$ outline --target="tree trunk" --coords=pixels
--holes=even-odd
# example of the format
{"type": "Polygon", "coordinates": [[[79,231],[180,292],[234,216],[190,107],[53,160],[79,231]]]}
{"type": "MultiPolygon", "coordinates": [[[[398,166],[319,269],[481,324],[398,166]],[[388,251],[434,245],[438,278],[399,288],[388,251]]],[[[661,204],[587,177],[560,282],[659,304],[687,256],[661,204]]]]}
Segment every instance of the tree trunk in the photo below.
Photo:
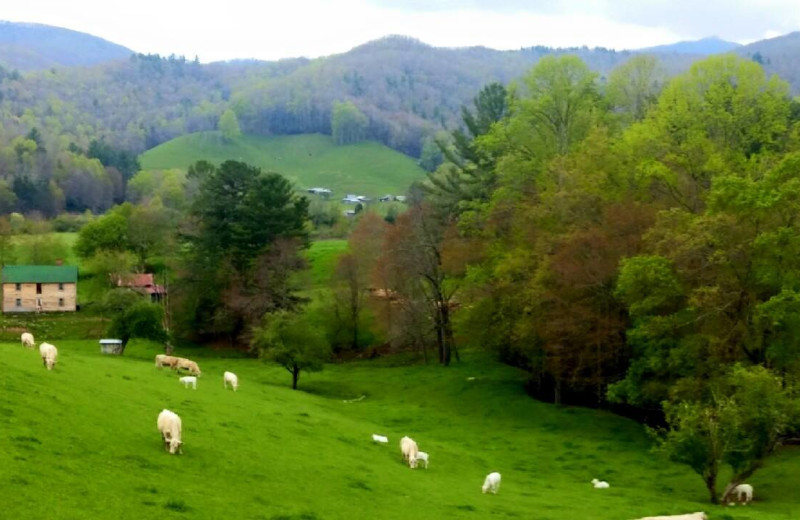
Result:
{"type": "Polygon", "coordinates": [[[705,483],[707,488],[709,492],[710,498],[712,504],[719,504],[719,500],[718,495],[716,489],[716,474],[714,473],[704,478],[705,483]]]}
{"type": "Polygon", "coordinates": [[[297,385],[299,377],[300,370],[298,366],[294,366],[292,370],[292,389],[295,390],[297,389],[297,385]]]}

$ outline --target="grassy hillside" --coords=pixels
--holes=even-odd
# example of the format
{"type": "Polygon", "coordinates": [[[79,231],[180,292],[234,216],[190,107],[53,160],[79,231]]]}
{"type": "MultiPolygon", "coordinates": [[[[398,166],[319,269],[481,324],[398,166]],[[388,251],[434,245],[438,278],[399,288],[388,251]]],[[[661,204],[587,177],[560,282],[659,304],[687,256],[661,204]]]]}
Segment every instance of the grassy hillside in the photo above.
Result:
{"type": "Polygon", "coordinates": [[[222,359],[202,356],[205,351],[179,353],[197,359],[203,371],[197,390],[184,389],[170,370],[153,368],[154,347],[132,343],[125,357],[103,357],[95,342],[62,341],[57,369],[47,373],[35,352],[23,349],[18,343],[0,343],[0,493],[4,517],[64,519],[221,518],[260,519],[377,519],[510,518],[619,520],[647,515],[706,510],[712,519],[773,520],[800,517],[800,498],[794,491],[800,457],[794,450],[785,450],[753,480],[757,502],[751,507],[713,507],[706,503],[700,478],[653,455],[640,425],[599,411],[554,407],[531,400],[523,393],[520,373],[467,352],[465,362],[446,369],[436,366],[393,366],[393,359],[327,367],[324,372],[300,378],[301,392],[288,389],[289,375],[282,369],[247,359],[222,359]],[[164,452],[155,422],[164,407],[183,417],[184,455],[171,456],[164,452]],[[411,470],[400,462],[398,440],[408,433],[430,454],[430,469],[411,470]],[[484,476],[494,470],[504,475],[499,495],[484,495],[479,491],[484,476]],[[238,393],[222,390],[222,370],[236,371],[241,382],[238,393]],[[609,490],[593,490],[589,482],[594,476],[612,482],[609,490]],[[389,445],[372,444],[372,433],[388,435],[389,445]]]}
{"type": "Polygon", "coordinates": [[[246,135],[226,143],[217,132],[203,132],[180,137],[145,152],[140,157],[142,168],[149,169],[185,168],[201,159],[218,164],[228,159],[238,160],[280,173],[289,178],[301,189],[313,187],[327,187],[334,190],[334,198],[341,198],[348,192],[374,197],[390,194],[404,194],[412,181],[424,178],[424,171],[410,158],[375,142],[364,142],[351,145],[335,146],[330,137],[319,134],[269,137],[246,135]]]}

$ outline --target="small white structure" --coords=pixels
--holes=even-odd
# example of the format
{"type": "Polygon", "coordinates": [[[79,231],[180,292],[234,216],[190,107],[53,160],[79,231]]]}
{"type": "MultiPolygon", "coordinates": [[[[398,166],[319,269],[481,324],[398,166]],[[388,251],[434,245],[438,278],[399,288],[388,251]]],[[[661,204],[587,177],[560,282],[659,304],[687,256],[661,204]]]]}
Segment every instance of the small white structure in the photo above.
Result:
{"type": "Polygon", "coordinates": [[[226,389],[229,382],[234,391],[236,391],[238,387],[238,379],[237,375],[229,371],[225,371],[223,377],[224,388],[226,389]]]}
{"type": "Polygon", "coordinates": [[[601,481],[595,478],[596,479],[592,479],[591,483],[592,483],[594,488],[599,489],[606,489],[610,487],[609,483],[605,481],[601,481]]]}
{"type": "Polygon", "coordinates": [[[376,434],[372,434],[372,438],[374,442],[383,443],[388,443],[388,438],[385,436],[380,435],[376,434]]]}
{"type": "Polygon", "coordinates": [[[493,472],[487,475],[482,486],[482,492],[485,493],[490,492],[497,495],[501,481],[501,474],[497,472],[493,472]]]}
{"type": "Polygon", "coordinates": [[[30,332],[25,332],[21,334],[21,342],[22,346],[26,348],[33,349],[35,346],[34,336],[30,332]]]}
{"type": "Polygon", "coordinates": [[[196,376],[184,376],[179,378],[179,381],[184,384],[184,387],[187,388],[191,383],[192,387],[192,388],[196,390],[197,379],[196,376]]]}
{"type": "Polygon", "coordinates": [[[122,353],[122,339],[115,339],[107,338],[99,340],[101,353],[106,354],[111,354],[118,355],[122,353]]]}
{"type": "Polygon", "coordinates": [[[654,516],[643,517],[636,520],[708,520],[708,516],[703,512],[695,512],[693,513],[676,515],[672,515],[654,516]]]}

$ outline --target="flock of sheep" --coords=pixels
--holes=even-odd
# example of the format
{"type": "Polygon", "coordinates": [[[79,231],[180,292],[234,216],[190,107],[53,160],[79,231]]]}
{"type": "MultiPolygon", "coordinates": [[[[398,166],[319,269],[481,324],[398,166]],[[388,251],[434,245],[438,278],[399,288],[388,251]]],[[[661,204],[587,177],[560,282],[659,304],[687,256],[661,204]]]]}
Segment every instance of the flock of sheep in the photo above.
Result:
{"type": "MultiPolygon", "coordinates": [[[[182,453],[181,429],[182,425],[180,417],[172,411],[165,409],[158,414],[157,427],[162,436],[165,449],[171,454],[182,453]]],[[[174,370],[184,369],[193,375],[180,377],[179,381],[187,387],[191,385],[194,390],[197,386],[197,376],[202,375],[197,363],[189,359],[168,355],[160,354],[155,357],[155,367],[168,366],[174,370]]],[[[403,460],[412,470],[422,463],[427,470],[429,462],[429,453],[420,451],[416,442],[407,435],[400,439],[400,447],[403,460]]],[[[57,360],[58,352],[54,345],[42,341],[39,348],[44,366],[49,370],[53,369],[57,360]]],[[[709,520],[703,511],[688,514],[644,517],[637,520],[709,520]]],[[[497,494],[501,481],[501,474],[493,471],[485,477],[481,492],[497,494]]],[[[739,503],[746,504],[753,499],[753,487],[748,484],[739,484],[731,493],[739,503]]],[[[226,370],[223,375],[223,386],[227,389],[229,384],[235,392],[239,384],[237,375],[226,370]]],[[[34,336],[30,333],[26,332],[21,334],[21,342],[24,347],[31,349],[35,348],[34,336]]],[[[606,489],[610,487],[608,482],[592,479],[593,488],[606,489]]],[[[373,442],[388,443],[388,437],[373,433],[373,442]]]]}

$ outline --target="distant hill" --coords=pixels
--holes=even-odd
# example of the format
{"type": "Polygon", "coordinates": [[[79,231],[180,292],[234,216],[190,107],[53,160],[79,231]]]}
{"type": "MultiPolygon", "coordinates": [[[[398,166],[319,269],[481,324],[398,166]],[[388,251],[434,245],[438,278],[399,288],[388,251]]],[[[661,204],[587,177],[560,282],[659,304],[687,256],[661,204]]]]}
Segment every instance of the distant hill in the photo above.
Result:
{"type": "Polygon", "coordinates": [[[8,69],[15,69],[21,71],[41,70],[59,66],[90,66],[129,57],[134,51],[122,46],[88,34],[58,27],[36,24],[0,21],[0,65],[8,69]]]}
{"type": "Polygon", "coordinates": [[[737,54],[760,63],[768,74],[776,74],[782,79],[789,83],[795,96],[800,94],[800,32],[794,32],[789,34],[782,36],[755,42],[737,49],[737,54]]]}
{"type": "Polygon", "coordinates": [[[375,198],[387,194],[405,194],[412,181],[424,179],[425,173],[413,159],[375,142],[363,142],[350,145],[336,146],[328,135],[263,136],[245,135],[226,144],[218,132],[202,132],[175,138],[140,155],[142,169],[153,169],[186,168],[200,159],[218,164],[226,160],[239,160],[266,170],[280,173],[294,182],[299,190],[314,187],[326,187],[333,190],[333,198],[340,199],[348,192],[375,198]]]}
{"type": "Polygon", "coordinates": [[[683,54],[703,56],[728,52],[735,50],[742,46],[741,44],[720,39],[716,37],[710,37],[694,41],[684,41],[663,45],[639,49],[635,52],[641,52],[661,54],[683,54]]]}

